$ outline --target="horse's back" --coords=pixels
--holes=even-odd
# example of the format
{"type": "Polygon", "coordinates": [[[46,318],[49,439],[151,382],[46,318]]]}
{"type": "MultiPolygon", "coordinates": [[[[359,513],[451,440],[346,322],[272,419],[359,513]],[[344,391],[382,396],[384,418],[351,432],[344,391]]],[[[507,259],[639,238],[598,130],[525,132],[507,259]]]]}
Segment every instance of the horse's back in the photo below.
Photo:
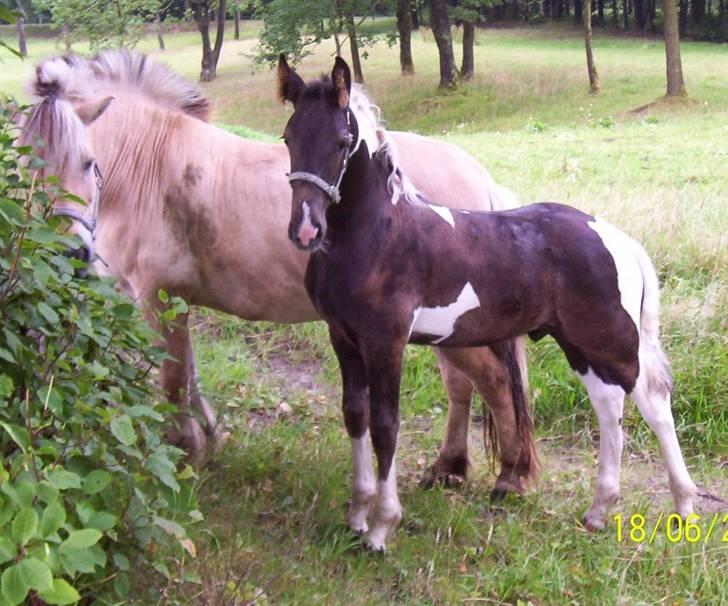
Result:
{"type": "Polygon", "coordinates": [[[450,207],[471,210],[501,210],[516,207],[516,196],[504,187],[496,183],[488,171],[472,156],[457,146],[438,140],[407,132],[391,131],[389,135],[397,147],[399,160],[404,172],[427,199],[450,207]]]}

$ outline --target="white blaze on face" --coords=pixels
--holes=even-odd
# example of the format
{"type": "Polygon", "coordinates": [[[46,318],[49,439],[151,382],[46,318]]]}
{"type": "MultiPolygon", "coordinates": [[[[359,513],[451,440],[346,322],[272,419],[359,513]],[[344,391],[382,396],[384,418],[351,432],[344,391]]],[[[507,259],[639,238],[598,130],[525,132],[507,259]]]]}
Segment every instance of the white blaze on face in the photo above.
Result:
{"type": "Polygon", "coordinates": [[[621,302],[622,306],[632,319],[639,332],[640,329],[641,302],[644,284],[640,268],[634,253],[634,242],[625,234],[609,223],[600,219],[587,223],[600,237],[603,243],[613,258],[617,273],[621,302]]]}
{"type": "Polygon", "coordinates": [[[306,246],[318,235],[318,228],[312,225],[310,217],[310,208],[308,202],[302,202],[303,217],[298,231],[298,237],[301,243],[306,246]]]}
{"type": "Polygon", "coordinates": [[[432,342],[436,345],[453,334],[456,321],[464,314],[469,311],[480,307],[480,301],[470,282],[467,282],[456,300],[452,303],[445,306],[429,308],[425,307],[419,307],[414,312],[410,333],[416,333],[430,335],[436,335],[440,337],[432,342]]]}
{"type": "Polygon", "coordinates": [[[455,227],[453,214],[452,214],[451,210],[445,207],[434,205],[428,205],[430,209],[437,213],[441,217],[454,228],[455,227]]]}

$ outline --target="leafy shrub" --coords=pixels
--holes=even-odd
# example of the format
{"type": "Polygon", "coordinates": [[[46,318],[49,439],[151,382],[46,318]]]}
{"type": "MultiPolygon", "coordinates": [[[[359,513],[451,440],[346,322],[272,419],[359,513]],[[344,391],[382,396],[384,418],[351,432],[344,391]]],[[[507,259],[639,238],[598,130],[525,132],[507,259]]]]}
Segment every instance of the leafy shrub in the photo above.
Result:
{"type": "Polygon", "coordinates": [[[144,324],[137,309],[103,278],[73,278],[80,262],[63,256],[64,247],[78,245],[74,238],[56,233],[62,219],[50,216],[50,190],[56,187],[50,180],[43,186],[39,179],[40,159],[32,157],[31,148],[13,148],[15,130],[4,109],[0,113],[0,606],[24,603],[70,604],[88,596],[101,604],[129,600],[129,570],[138,567],[168,575],[167,561],[196,551],[185,529],[202,517],[195,507],[193,470],[187,467],[178,472],[182,452],[164,443],[165,419],[174,410],[158,398],[147,377],[164,353],[152,345],[153,333],[144,324]]]}

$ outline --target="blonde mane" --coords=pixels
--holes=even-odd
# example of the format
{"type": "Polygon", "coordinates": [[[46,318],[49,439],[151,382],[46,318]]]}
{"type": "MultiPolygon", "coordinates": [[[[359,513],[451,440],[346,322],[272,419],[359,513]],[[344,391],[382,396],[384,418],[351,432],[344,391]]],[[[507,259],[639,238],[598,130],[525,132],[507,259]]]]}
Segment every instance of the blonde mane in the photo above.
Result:
{"type": "Polygon", "coordinates": [[[210,105],[196,85],[171,70],[164,64],[153,60],[145,55],[124,50],[107,50],[90,59],[74,55],[49,58],[37,66],[34,79],[30,82],[30,89],[35,101],[39,102],[54,96],[58,96],[73,103],[83,102],[95,97],[125,94],[137,94],[168,109],[181,112],[204,121],[209,119],[210,105]]]}
{"type": "Polygon", "coordinates": [[[360,133],[360,139],[369,140],[368,145],[371,153],[375,153],[390,166],[390,173],[387,184],[393,205],[403,198],[409,203],[418,206],[426,205],[423,196],[401,170],[396,146],[386,130],[384,121],[381,116],[381,109],[370,100],[360,84],[353,83],[350,98],[350,107],[356,117],[360,133]]]}

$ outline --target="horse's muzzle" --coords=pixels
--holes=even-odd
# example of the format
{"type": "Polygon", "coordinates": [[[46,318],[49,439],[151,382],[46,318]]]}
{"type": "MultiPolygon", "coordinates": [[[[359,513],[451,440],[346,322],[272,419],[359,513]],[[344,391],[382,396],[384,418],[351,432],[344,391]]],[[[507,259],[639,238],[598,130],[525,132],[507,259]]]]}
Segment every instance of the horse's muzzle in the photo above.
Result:
{"type": "Polygon", "coordinates": [[[89,265],[91,261],[91,252],[85,244],[78,247],[64,251],[63,255],[68,258],[75,259],[82,262],[85,265],[75,268],[74,273],[74,278],[85,278],[89,273],[89,265]]]}

